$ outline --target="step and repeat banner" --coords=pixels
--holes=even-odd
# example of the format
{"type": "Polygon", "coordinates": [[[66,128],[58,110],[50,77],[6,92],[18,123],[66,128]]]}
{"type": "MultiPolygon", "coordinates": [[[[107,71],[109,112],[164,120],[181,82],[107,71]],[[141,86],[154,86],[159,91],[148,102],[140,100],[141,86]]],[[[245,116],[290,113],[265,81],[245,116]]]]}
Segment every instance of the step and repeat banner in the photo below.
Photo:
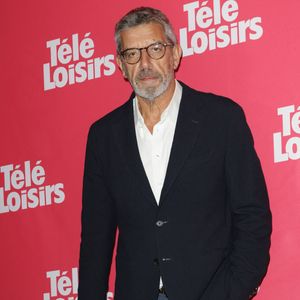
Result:
{"type": "MultiPolygon", "coordinates": [[[[221,0],[199,1],[103,1],[97,0],[75,1],[5,1],[1,6],[1,59],[0,154],[0,229],[1,239],[0,256],[0,298],[4,300],[77,300],[82,181],[85,146],[88,129],[91,123],[126,101],[131,92],[129,84],[125,82],[116,64],[116,54],[113,36],[115,23],[129,10],[138,6],[152,6],[165,12],[173,24],[184,55],[176,77],[197,89],[227,96],[239,103],[244,109],[255,140],[255,146],[261,160],[268,187],[274,227],[272,236],[271,259],[268,273],[256,298],[263,300],[298,300],[300,296],[299,272],[300,268],[299,248],[300,244],[300,82],[299,1],[221,0]]],[[[113,262],[108,299],[112,300],[114,295],[114,266],[113,262]]]]}

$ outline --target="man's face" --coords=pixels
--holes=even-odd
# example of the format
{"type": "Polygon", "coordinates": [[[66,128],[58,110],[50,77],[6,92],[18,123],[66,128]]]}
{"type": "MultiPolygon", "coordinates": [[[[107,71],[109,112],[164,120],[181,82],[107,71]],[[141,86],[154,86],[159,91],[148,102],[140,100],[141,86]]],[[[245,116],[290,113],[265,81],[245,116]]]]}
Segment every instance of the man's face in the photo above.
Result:
{"type": "MultiPolygon", "coordinates": [[[[148,100],[152,100],[163,94],[165,92],[170,88],[172,80],[174,80],[174,72],[179,63],[181,55],[181,49],[179,45],[175,45],[174,47],[167,46],[164,56],[156,61],[147,54],[146,50],[142,50],[141,57],[139,61],[135,64],[128,64],[120,57],[117,58],[117,62],[123,73],[124,77],[128,79],[136,94],[141,97],[148,100]]],[[[139,48],[146,47],[156,42],[166,43],[169,44],[164,32],[162,25],[154,23],[140,25],[121,31],[120,38],[121,36],[122,51],[131,48],[139,48]]]]}

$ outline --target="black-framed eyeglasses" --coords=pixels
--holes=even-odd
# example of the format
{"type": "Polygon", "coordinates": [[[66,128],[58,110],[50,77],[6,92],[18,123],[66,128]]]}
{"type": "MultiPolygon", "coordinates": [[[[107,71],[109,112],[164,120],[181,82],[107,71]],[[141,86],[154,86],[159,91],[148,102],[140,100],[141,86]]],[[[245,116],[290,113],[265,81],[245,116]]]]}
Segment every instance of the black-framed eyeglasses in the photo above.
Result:
{"type": "Polygon", "coordinates": [[[120,54],[124,61],[129,64],[134,64],[138,63],[141,58],[142,52],[145,49],[149,57],[156,60],[161,59],[165,54],[167,45],[168,46],[172,47],[174,46],[173,44],[158,42],[154,42],[156,43],[151,44],[146,47],[138,48],[129,48],[124,50],[120,52],[120,54]]]}

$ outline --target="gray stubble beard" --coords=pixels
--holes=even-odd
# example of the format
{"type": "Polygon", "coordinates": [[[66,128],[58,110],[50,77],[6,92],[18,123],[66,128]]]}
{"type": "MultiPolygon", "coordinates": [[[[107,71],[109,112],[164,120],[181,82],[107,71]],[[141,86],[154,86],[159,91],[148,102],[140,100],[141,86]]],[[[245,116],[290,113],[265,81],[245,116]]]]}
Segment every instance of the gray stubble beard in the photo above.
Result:
{"type": "Polygon", "coordinates": [[[131,84],[136,94],[137,95],[147,100],[152,101],[163,94],[167,89],[171,81],[172,77],[168,74],[167,78],[160,83],[158,87],[150,87],[142,89],[141,87],[140,89],[134,80],[131,84]]]}
{"type": "MultiPolygon", "coordinates": [[[[154,87],[142,88],[138,87],[138,79],[136,80],[129,80],[130,83],[136,95],[141,97],[142,98],[150,101],[154,101],[157,97],[161,96],[168,88],[170,84],[173,77],[171,72],[169,72],[166,78],[162,80],[158,87],[154,87]]],[[[161,74],[159,78],[162,78],[161,74]]],[[[128,75],[127,78],[129,78],[128,75]]]]}

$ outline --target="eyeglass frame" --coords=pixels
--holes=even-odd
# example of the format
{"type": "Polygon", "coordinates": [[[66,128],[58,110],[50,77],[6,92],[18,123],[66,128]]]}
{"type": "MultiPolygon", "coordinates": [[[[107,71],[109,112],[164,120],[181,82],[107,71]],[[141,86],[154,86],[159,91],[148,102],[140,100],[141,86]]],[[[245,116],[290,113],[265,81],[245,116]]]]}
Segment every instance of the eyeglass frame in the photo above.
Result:
{"type": "Polygon", "coordinates": [[[166,48],[167,46],[174,47],[174,44],[170,43],[163,43],[159,41],[157,41],[145,47],[137,48],[134,47],[125,49],[121,51],[120,50],[120,55],[127,64],[132,64],[130,65],[136,64],[139,62],[142,56],[142,50],[144,50],[145,49],[147,54],[151,59],[158,60],[164,57],[166,52],[166,48]],[[158,58],[154,58],[149,55],[148,50],[151,46],[157,45],[155,44],[159,44],[163,46],[164,46],[164,52],[162,56],[158,58]],[[139,50],[139,58],[136,62],[132,63],[127,62],[124,57],[124,53],[129,50],[139,50]]]}

